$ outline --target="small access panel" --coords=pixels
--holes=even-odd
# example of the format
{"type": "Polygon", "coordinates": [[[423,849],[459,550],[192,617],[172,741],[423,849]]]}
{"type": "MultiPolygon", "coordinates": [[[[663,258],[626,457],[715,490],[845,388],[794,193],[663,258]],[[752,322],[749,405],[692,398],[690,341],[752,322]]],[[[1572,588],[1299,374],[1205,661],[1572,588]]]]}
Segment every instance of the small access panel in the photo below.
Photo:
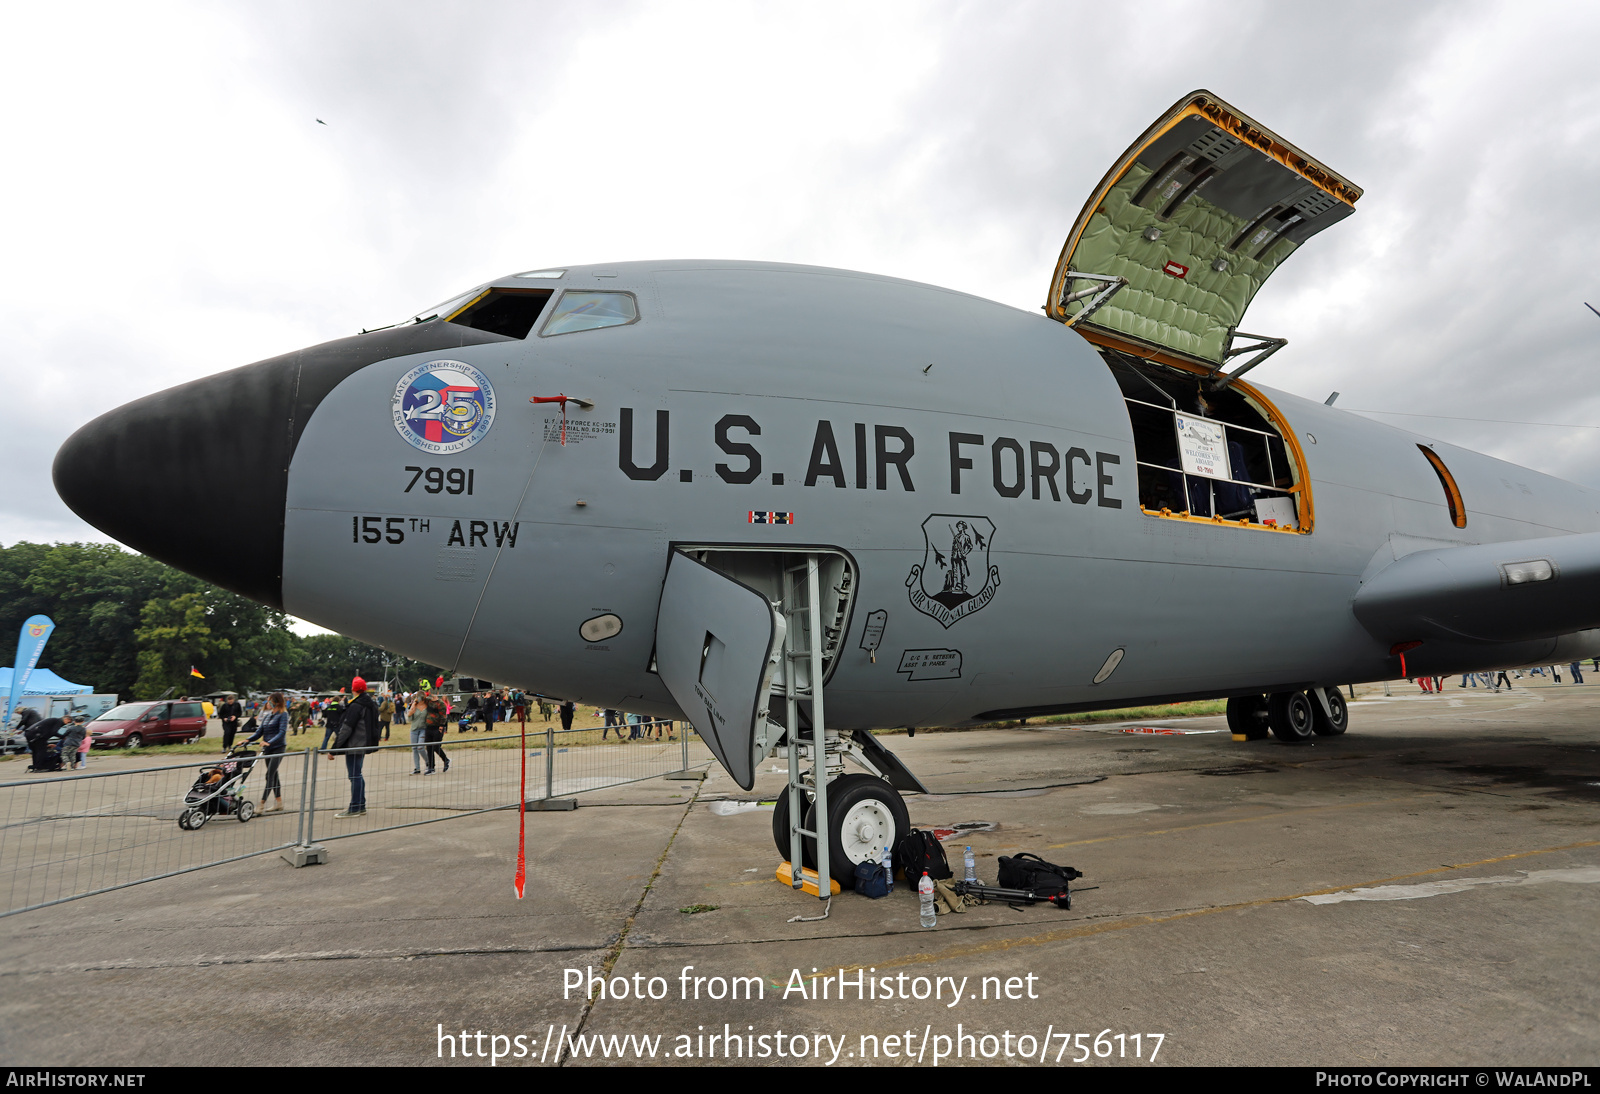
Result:
{"type": "Polygon", "coordinates": [[[717,759],[743,789],[752,789],[757,763],[768,747],[765,735],[773,677],[780,660],[787,625],[764,594],[676,550],[669,560],[656,626],[656,665],[663,683],[717,759]]]}

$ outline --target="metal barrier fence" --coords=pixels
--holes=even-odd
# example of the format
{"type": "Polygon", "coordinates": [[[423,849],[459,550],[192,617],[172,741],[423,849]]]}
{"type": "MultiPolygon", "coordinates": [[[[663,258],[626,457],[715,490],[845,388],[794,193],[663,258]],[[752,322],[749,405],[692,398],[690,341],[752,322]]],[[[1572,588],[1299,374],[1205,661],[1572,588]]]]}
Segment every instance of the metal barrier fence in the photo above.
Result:
{"type": "MultiPolygon", "coordinates": [[[[415,754],[403,723],[379,750],[359,756],[365,792],[365,811],[351,815],[353,786],[345,754],[302,750],[283,753],[278,767],[282,811],[259,811],[267,771],[260,755],[240,789],[258,811],[246,823],[227,813],[214,814],[194,828],[180,827],[185,797],[204,770],[217,767],[220,755],[195,763],[90,774],[41,775],[0,784],[0,917],[275,851],[298,865],[325,860],[318,845],[331,840],[517,807],[523,776],[521,734],[492,737],[450,734],[434,755],[432,775],[411,773],[428,769],[427,753],[415,754]]],[[[575,794],[661,777],[697,775],[711,762],[706,748],[679,722],[680,740],[654,740],[657,723],[625,728],[642,736],[600,743],[598,730],[528,729],[525,796],[530,808],[557,808],[575,794]]]]}
{"type": "MultiPolygon", "coordinates": [[[[185,810],[184,799],[202,770],[217,766],[219,757],[200,763],[100,773],[34,777],[30,780],[0,783],[0,895],[5,913],[22,911],[293,846],[305,766],[303,752],[285,754],[279,772],[286,789],[283,814],[266,814],[244,824],[229,816],[211,816],[199,831],[181,830],[176,822],[185,810]]],[[[253,769],[244,786],[247,793],[258,790],[264,773],[253,769]]]]}

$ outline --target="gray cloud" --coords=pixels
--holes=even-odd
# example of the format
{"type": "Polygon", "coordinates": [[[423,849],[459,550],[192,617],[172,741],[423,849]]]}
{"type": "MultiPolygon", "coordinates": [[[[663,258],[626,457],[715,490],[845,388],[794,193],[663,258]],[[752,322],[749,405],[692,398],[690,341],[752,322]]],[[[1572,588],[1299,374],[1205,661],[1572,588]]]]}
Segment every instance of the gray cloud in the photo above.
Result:
{"type": "Polygon", "coordinates": [[[815,7],[792,17],[749,6],[483,4],[176,6],[69,28],[71,13],[28,12],[39,55],[6,77],[5,118],[30,149],[30,168],[1,183],[9,269],[1,274],[10,335],[0,371],[35,411],[0,441],[14,488],[0,504],[0,538],[99,538],[55,500],[47,469],[60,440],[94,415],[153,389],[382,322],[520,265],[690,255],[767,258],[849,266],[948,285],[1034,310],[1079,206],[1115,156],[1180,93],[1208,87],[1366,188],[1356,216],[1298,253],[1262,292],[1245,326],[1291,339],[1260,380],[1319,399],[1339,388],[1342,406],[1448,416],[1381,419],[1591,484],[1600,484],[1600,432],[1448,421],[1449,417],[1600,423],[1590,377],[1600,340],[1594,245],[1600,218],[1588,196],[1600,156],[1600,94],[1587,75],[1600,16],[1583,7],[1494,4],[1145,4],[1138,9],[1043,3],[815,7]]]}

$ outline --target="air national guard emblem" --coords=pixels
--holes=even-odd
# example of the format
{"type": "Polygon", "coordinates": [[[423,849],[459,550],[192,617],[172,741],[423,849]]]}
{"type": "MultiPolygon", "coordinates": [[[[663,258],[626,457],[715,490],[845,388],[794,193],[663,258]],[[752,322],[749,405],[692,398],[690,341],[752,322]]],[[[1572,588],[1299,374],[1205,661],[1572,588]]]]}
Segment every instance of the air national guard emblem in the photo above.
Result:
{"type": "Polygon", "coordinates": [[[494,394],[488,378],[476,368],[458,361],[438,360],[419,365],[402,376],[396,386],[392,401],[392,415],[395,428],[408,443],[425,452],[447,454],[465,450],[480,441],[491,427],[495,412],[494,394]]]}
{"type": "Polygon", "coordinates": [[[997,567],[989,565],[989,550],[994,530],[992,522],[985,517],[933,514],[921,524],[925,540],[925,556],[922,564],[913,566],[906,582],[911,603],[919,611],[932,617],[946,628],[989,604],[1001,582],[997,567]]]}

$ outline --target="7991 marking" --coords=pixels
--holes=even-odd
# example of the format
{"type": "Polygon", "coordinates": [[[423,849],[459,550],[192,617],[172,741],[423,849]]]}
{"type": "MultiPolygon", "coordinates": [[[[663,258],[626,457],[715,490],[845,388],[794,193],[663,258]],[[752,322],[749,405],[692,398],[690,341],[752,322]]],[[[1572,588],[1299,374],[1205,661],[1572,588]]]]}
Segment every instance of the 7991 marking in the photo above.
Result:
{"type": "Polygon", "coordinates": [[[404,471],[415,473],[403,492],[410,493],[420,480],[425,480],[423,488],[426,492],[434,494],[444,492],[454,495],[473,495],[474,489],[475,469],[429,467],[405,466],[404,471]]]}

